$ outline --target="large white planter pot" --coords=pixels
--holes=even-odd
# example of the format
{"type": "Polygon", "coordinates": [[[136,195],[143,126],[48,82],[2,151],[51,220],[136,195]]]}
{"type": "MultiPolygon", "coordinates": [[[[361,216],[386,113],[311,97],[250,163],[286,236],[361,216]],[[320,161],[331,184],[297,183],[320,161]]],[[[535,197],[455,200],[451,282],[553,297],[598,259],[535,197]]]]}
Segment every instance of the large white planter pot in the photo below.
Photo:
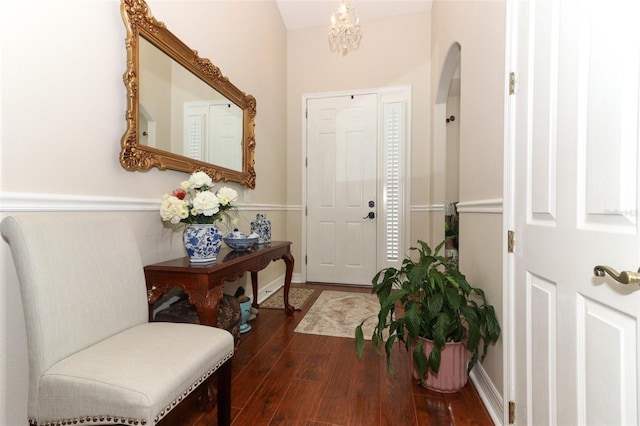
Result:
{"type": "MultiPolygon", "coordinates": [[[[420,383],[427,388],[438,392],[451,393],[461,390],[466,384],[468,380],[467,366],[468,364],[468,352],[465,347],[461,342],[446,343],[441,353],[441,363],[438,373],[428,370],[426,374],[426,383],[422,382],[420,383]]],[[[434,346],[434,342],[427,339],[420,338],[423,343],[423,349],[427,359],[434,346]]],[[[414,378],[420,380],[420,373],[413,360],[412,351],[409,354],[411,359],[412,373],[414,378]]]]}

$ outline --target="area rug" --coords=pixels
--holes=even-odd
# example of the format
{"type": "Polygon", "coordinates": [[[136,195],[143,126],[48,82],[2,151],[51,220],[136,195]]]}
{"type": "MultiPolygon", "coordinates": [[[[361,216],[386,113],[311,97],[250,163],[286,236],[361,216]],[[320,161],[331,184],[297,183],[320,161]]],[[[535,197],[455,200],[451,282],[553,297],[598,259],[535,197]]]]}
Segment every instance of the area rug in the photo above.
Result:
{"type": "Polygon", "coordinates": [[[364,319],[363,331],[365,339],[370,340],[374,328],[377,322],[377,315],[379,311],[379,302],[375,295],[367,293],[357,293],[333,291],[324,291],[314,303],[294,331],[300,333],[352,338],[355,338],[355,329],[364,319]]]}
{"type": "MultiPolygon", "coordinates": [[[[297,310],[301,310],[307,302],[315,290],[291,287],[289,293],[289,304],[293,306],[297,310]]],[[[284,302],[283,289],[282,287],[259,304],[260,308],[275,309],[284,309],[284,302]]]]}

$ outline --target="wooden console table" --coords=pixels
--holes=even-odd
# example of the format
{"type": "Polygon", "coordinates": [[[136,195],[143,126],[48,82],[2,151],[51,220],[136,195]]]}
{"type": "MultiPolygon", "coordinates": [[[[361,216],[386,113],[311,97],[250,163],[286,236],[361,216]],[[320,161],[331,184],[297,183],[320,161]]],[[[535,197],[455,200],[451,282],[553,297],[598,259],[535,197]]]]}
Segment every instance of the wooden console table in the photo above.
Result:
{"type": "Polygon", "coordinates": [[[215,263],[199,265],[190,263],[187,257],[175,259],[150,265],[144,267],[148,296],[150,307],[164,294],[173,287],[180,287],[188,297],[190,302],[196,307],[201,324],[213,326],[217,325],[218,312],[220,303],[223,297],[222,289],[225,281],[232,281],[238,279],[246,272],[250,272],[253,294],[253,306],[258,308],[257,298],[258,290],[258,272],[266,267],[270,262],[281,259],[285,262],[286,268],[284,287],[284,307],[287,315],[292,315],[294,308],[288,302],[289,291],[294,264],[294,259],[290,251],[291,242],[272,242],[264,246],[255,246],[247,251],[234,251],[227,247],[222,247],[215,263]]]}

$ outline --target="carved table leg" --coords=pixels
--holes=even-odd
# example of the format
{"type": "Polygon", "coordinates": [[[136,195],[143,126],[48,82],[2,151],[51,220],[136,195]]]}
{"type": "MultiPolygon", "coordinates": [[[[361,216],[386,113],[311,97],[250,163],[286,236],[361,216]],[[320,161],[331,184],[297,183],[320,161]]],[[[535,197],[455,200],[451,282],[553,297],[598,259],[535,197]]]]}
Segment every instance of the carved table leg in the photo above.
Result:
{"type": "Polygon", "coordinates": [[[291,253],[288,252],[282,256],[285,263],[286,267],[284,287],[284,303],[285,313],[288,315],[292,315],[294,311],[294,307],[289,304],[289,293],[292,276],[293,271],[294,267],[294,259],[291,253]]]}
{"type": "Polygon", "coordinates": [[[218,318],[220,303],[223,297],[222,286],[217,286],[207,291],[185,289],[184,291],[188,296],[190,301],[196,308],[199,316],[200,324],[210,326],[216,327],[218,318]]]}
{"type": "Polygon", "coordinates": [[[165,287],[157,287],[153,284],[147,291],[148,304],[149,310],[149,317],[148,315],[149,322],[153,321],[153,306],[169,289],[165,287]]]}

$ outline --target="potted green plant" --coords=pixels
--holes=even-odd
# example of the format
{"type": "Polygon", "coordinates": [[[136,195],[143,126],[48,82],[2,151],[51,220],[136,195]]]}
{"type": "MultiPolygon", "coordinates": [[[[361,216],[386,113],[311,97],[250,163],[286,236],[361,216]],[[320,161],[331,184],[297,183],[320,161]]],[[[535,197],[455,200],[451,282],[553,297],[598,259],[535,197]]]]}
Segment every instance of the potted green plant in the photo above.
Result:
{"type": "MultiPolygon", "coordinates": [[[[418,247],[411,247],[409,255],[405,257],[399,269],[391,267],[379,271],[372,280],[372,293],[378,296],[380,308],[371,341],[378,352],[380,345],[384,346],[387,358],[388,369],[392,373],[391,350],[396,341],[412,353],[414,375],[425,386],[442,392],[453,392],[463,387],[473,366],[485,357],[490,344],[495,343],[500,336],[501,329],[496,317],[494,307],[488,304],[483,291],[470,285],[462,273],[439,254],[447,241],[446,239],[433,250],[425,241],[418,241],[418,247]],[[451,365],[450,359],[444,359],[450,351],[448,345],[457,345],[462,348],[462,369],[464,373],[463,381],[445,388],[438,386],[437,381],[439,376],[447,376],[448,372],[440,371],[442,365],[451,365]]],[[[355,330],[357,357],[362,357],[364,349],[363,321],[355,330]]],[[[451,380],[441,377],[446,382],[451,380]]]]}

